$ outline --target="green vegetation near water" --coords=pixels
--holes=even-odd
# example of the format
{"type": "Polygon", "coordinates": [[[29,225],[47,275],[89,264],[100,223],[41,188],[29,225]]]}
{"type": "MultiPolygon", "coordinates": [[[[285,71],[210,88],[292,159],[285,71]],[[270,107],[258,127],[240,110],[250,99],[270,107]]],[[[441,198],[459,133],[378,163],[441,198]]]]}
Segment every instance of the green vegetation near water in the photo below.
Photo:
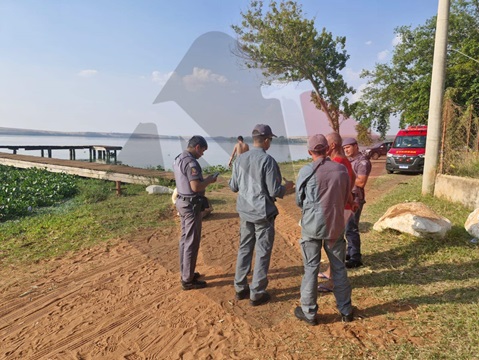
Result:
{"type": "MultiPolygon", "coordinates": [[[[167,195],[148,195],[143,185],[122,184],[122,196],[116,196],[115,182],[87,179],[61,174],[50,173],[33,169],[20,170],[9,167],[1,167],[3,179],[15,179],[16,190],[3,191],[1,197],[2,205],[4,200],[3,196],[18,197],[8,202],[16,204],[17,211],[13,213],[14,207],[9,207],[8,220],[6,215],[0,223],[0,263],[5,264],[13,263],[22,264],[60,256],[69,251],[73,251],[133,233],[143,228],[151,228],[174,224],[171,214],[171,197],[167,195]]],[[[12,189],[12,183],[3,183],[3,189],[12,189]]]]}

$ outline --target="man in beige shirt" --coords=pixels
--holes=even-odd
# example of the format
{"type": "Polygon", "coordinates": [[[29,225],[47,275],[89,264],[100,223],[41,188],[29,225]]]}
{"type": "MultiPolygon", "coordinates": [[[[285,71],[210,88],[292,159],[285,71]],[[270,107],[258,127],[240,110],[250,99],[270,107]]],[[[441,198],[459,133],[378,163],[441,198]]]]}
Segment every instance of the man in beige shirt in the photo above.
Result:
{"type": "Polygon", "coordinates": [[[244,140],[242,136],[241,135],[237,137],[238,142],[236,143],[230,158],[229,160],[228,167],[231,167],[231,165],[235,156],[237,156],[245,152],[249,151],[249,147],[248,144],[244,143],[244,140]]]}

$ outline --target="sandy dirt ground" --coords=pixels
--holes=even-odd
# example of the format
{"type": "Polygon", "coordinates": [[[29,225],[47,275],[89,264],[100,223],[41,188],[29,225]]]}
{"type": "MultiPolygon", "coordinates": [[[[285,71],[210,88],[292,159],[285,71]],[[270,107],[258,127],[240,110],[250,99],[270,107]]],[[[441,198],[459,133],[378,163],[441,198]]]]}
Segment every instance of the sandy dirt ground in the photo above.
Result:
{"type": "MultiPolygon", "coordinates": [[[[235,210],[235,196],[226,188],[211,194],[211,198],[221,197],[223,202],[211,216],[205,220],[197,270],[204,274],[209,287],[200,290],[182,291],[180,287],[177,254],[179,227],[169,227],[145,230],[130,237],[115,239],[112,245],[102,245],[67,256],[33,265],[27,269],[9,268],[0,270],[0,359],[300,359],[341,357],[340,341],[350,342],[360,349],[388,347],[400,337],[408,338],[407,326],[400,326],[400,313],[409,309],[391,309],[397,315],[393,322],[388,315],[387,304],[382,304],[376,297],[353,299],[355,307],[355,322],[342,324],[331,293],[320,296],[319,326],[311,327],[295,319],[293,311],[299,304],[299,289],[302,272],[302,261],[297,242],[300,236],[298,222],[300,215],[292,194],[278,202],[277,234],[271,263],[269,290],[272,296],[271,303],[252,308],[247,300],[238,301],[234,299],[233,277],[238,243],[239,219],[235,210]]],[[[384,173],[384,160],[374,164],[373,177],[384,173]]],[[[368,196],[371,204],[378,190],[370,189],[368,196]]],[[[354,288],[354,274],[350,278],[354,288]]]]}

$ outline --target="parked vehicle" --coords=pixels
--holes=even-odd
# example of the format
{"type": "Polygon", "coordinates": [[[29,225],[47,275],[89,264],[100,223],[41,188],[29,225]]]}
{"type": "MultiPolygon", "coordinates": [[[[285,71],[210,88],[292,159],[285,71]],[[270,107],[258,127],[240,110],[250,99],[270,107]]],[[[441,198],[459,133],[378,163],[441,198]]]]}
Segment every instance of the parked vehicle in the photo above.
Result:
{"type": "Polygon", "coordinates": [[[427,126],[421,125],[417,126],[410,126],[406,129],[399,130],[391,147],[387,154],[386,163],[386,170],[388,174],[392,174],[395,171],[403,172],[422,173],[423,171],[427,131],[427,126]]]}
{"type": "Polygon", "coordinates": [[[371,159],[376,160],[380,158],[380,156],[386,156],[393,143],[392,141],[386,141],[379,143],[370,148],[365,149],[365,154],[371,159]]]}

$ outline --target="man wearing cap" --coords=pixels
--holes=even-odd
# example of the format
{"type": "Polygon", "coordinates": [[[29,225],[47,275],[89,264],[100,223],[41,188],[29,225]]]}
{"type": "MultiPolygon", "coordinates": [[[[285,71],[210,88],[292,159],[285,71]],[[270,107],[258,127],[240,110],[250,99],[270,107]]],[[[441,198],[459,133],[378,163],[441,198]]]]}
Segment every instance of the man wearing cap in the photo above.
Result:
{"type": "Polygon", "coordinates": [[[195,271],[201,238],[202,218],[201,212],[203,203],[205,190],[208,185],[216,181],[216,177],[211,175],[206,178],[203,178],[201,167],[197,161],[204,153],[208,147],[206,140],[201,136],[195,135],[188,142],[187,149],[176,157],[173,166],[177,189],[177,194],[176,207],[180,216],[181,224],[181,237],[179,243],[179,249],[181,284],[183,290],[199,289],[208,286],[205,281],[199,280],[200,274],[195,271]]]}
{"type": "Polygon", "coordinates": [[[296,189],[296,202],[302,210],[301,225],[301,238],[300,243],[304,266],[304,274],[301,283],[301,305],[295,309],[294,316],[310,325],[317,325],[316,315],[318,311],[318,276],[321,257],[321,247],[323,247],[329,260],[334,286],[333,291],[337,306],[343,321],[353,321],[353,310],[351,304],[351,287],[344,263],[344,242],[341,241],[344,227],[344,207],[347,201],[350,187],[348,171],[344,165],[334,162],[327,158],[328,142],[323,135],[317,134],[308,138],[308,152],[314,160],[299,171],[296,189]]]}
{"type": "Polygon", "coordinates": [[[349,158],[353,169],[356,175],[355,183],[352,191],[357,209],[348,222],[346,228],[346,237],[348,244],[346,259],[346,268],[356,268],[362,266],[361,245],[359,226],[360,217],[365,200],[365,193],[364,189],[371,171],[371,164],[367,156],[363,155],[360,151],[356,139],[352,138],[345,138],[343,141],[343,148],[347,157],[349,158]]]}
{"type": "Polygon", "coordinates": [[[317,325],[316,315],[318,310],[317,300],[318,288],[318,278],[321,256],[321,248],[323,247],[329,259],[334,286],[333,291],[338,309],[341,314],[342,320],[348,322],[353,320],[353,312],[351,304],[351,288],[344,263],[344,242],[340,241],[344,227],[344,207],[347,202],[350,189],[350,179],[346,167],[327,158],[328,146],[327,140],[321,133],[308,138],[308,153],[314,160],[299,171],[296,190],[296,203],[302,209],[300,246],[302,251],[304,267],[304,273],[301,285],[301,305],[296,308],[294,312],[296,317],[310,325],[317,325]]]}
{"type": "Polygon", "coordinates": [[[240,218],[240,242],[238,252],[234,284],[237,300],[250,299],[251,306],[257,306],[270,301],[270,296],[266,291],[268,280],[267,276],[269,268],[275,233],[274,221],[279,212],[275,204],[276,198],[282,198],[288,190],[292,190],[294,185],[291,181],[287,181],[282,185],[282,177],[278,164],[266,151],[270,148],[273,137],[275,137],[269,125],[257,124],[252,132],[253,140],[253,146],[249,151],[239,155],[233,165],[232,175],[229,185],[233,192],[238,192],[237,201],[237,208],[240,218]],[[255,263],[251,285],[248,285],[247,276],[251,269],[253,253],[256,248],[255,263]]]}

